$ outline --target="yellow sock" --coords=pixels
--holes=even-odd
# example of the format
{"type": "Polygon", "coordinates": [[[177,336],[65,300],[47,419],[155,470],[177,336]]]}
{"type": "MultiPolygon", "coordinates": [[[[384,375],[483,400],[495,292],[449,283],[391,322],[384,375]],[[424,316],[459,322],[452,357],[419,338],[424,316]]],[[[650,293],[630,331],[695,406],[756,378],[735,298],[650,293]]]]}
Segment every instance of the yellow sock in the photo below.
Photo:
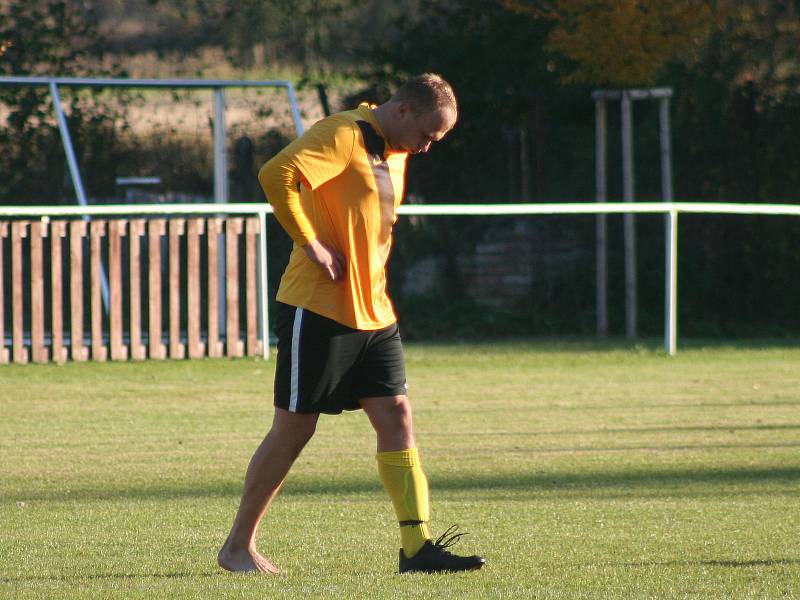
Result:
{"type": "Polygon", "coordinates": [[[422,469],[417,448],[413,448],[397,451],[377,453],[378,468],[381,479],[391,499],[399,522],[403,552],[409,558],[418,552],[427,540],[431,539],[426,523],[430,517],[428,490],[428,482],[422,469]]]}

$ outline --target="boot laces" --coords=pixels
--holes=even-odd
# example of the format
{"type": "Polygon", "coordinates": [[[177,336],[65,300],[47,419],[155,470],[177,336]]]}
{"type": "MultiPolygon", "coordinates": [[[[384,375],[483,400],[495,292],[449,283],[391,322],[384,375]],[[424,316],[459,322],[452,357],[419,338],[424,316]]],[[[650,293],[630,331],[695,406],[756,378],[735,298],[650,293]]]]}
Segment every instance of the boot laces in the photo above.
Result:
{"type": "Polygon", "coordinates": [[[468,532],[457,532],[458,528],[458,524],[454,524],[447,529],[436,541],[433,545],[437,548],[443,550],[452,546],[458,542],[460,538],[466,535],[469,535],[468,532]]]}

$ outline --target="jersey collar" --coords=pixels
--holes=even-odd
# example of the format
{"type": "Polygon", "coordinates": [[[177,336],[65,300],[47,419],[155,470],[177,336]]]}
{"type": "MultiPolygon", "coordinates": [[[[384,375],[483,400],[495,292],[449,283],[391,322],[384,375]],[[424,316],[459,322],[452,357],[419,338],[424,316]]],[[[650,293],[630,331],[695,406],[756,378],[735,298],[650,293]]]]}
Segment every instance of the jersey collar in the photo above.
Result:
{"type": "Polygon", "coordinates": [[[372,111],[372,109],[377,108],[377,105],[364,102],[358,106],[357,111],[360,117],[361,117],[370,124],[378,135],[385,141],[384,158],[385,159],[394,154],[407,154],[407,152],[395,149],[391,147],[386,137],[372,111]]]}

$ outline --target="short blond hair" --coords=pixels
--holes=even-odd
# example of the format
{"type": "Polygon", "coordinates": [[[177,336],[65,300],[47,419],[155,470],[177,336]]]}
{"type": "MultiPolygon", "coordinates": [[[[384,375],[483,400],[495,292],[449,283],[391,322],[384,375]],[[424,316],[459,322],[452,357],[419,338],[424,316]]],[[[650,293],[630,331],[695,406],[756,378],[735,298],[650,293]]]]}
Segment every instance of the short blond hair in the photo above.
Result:
{"type": "Polygon", "coordinates": [[[390,100],[409,103],[412,111],[415,115],[422,115],[436,110],[447,109],[452,111],[453,115],[457,115],[457,102],[451,85],[438,74],[430,73],[424,73],[405,82],[394,94],[390,100]]]}

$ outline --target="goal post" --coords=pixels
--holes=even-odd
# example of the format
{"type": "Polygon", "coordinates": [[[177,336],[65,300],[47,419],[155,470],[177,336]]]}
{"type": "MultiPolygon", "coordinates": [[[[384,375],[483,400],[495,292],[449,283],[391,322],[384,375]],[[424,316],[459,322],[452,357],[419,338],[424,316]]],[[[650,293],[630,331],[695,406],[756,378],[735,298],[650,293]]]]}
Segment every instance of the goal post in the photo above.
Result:
{"type": "MultiPolygon", "coordinates": [[[[673,202],[669,108],[669,103],[674,91],[670,88],[646,88],[642,89],[596,90],[591,94],[595,104],[595,152],[596,202],[606,202],[608,193],[607,174],[607,113],[606,106],[608,101],[620,101],[623,200],[632,204],[635,200],[634,134],[633,103],[637,100],[657,100],[659,104],[659,134],[662,198],[663,202],[673,202]]],[[[624,245],[626,336],[632,339],[638,336],[637,310],[638,300],[638,289],[635,218],[633,213],[626,213],[624,217],[623,229],[624,245]]],[[[596,289],[597,335],[605,338],[608,334],[607,295],[607,227],[605,214],[598,214],[596,226],[596,289]]],[[[669,236],[671,223],[668,215],[665,221],[665,235],[669,236]]]]}
{"type": "MultiPolygon", "coordinates": [[[[94,78],[31,76],[0,76],[0,86],[11,87],[48,87],[77,203],[82,207],[89,206],[84,184],[60,95],[60,88],[117,88],[136,89],[153,88],[169,90],[183,89],[208,90],[213,94],[213,164],[214,202],[224,204],[229,202],[229,186],[226,154],[225,99],[225,90],[232,88],[277,88],[286,90],[293,124],[297,136],[303,135],[304,129],[294,86],[290,81],[280,80],[147,79],[119,78],[94,78]]],[[[105,268],[101,268],[102,295],[104,308],[109,311],[109,288],[105,268]]]]}
{"type": "Polygon", "coordinates": [[[231,88],[278,88],[286,90],[294,127],[298,137],[304,130],[294,85],[290,81],[276,80],[147,79],[51,77],[19,76],[0,76],[0,86],[30,87],[35,86],[48,86],[53,104],[78,203],[83,206],[87,205],[81,174],[77,162],[71,137],[59,95],[59,88],[150,88],[173,89],[204,89],[212,91],[214,102],[214,200],[221,203],[227,201],[227,170],[225,166],[225,103],[224,90],[231,88]]]}

